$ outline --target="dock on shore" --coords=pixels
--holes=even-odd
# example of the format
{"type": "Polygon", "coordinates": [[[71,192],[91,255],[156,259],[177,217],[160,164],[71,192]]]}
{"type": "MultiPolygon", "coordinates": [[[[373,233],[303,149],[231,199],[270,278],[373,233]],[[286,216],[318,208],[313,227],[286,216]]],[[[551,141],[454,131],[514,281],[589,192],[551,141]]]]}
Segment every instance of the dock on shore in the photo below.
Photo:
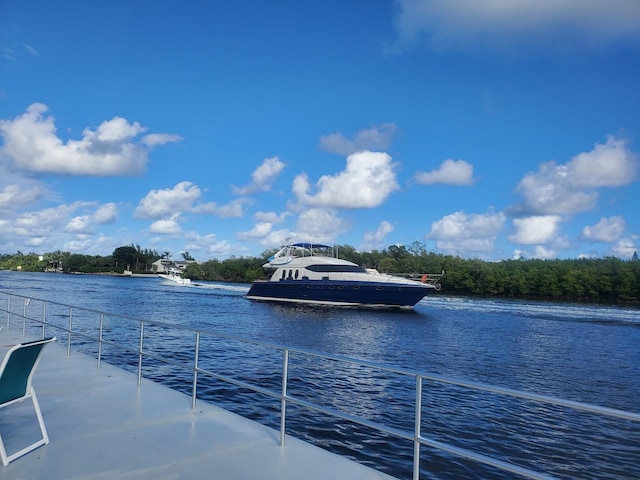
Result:
{"type": "MultiPolygon", "coordinates": [[[[103,362],[99,369],[95,359],[73,350],[68,358],[65,346],[60,341],[46,346],[33,381],[50,439],[49,443],[15,460],[5,467],[0,464],[0,480],[33,480],[128,479],[132,480],[239,479],[372,480],[394,478],[288,435],[284,447],[279,444],[280,435],[278,431],[202,401],[192,410],[189,396],[145,379],[139,387],[136,375],[103,362]]],[[[0,433],[9,452],[16,451],[37,438],[39,431],[36,416],[30,399],[0,411],[0,433]]],[[[3,328],[0,332],[0,345],[4,346],[2,357],[8,345],[36,338],[22,338],[17,330],[12,332],[3,328]]]]}

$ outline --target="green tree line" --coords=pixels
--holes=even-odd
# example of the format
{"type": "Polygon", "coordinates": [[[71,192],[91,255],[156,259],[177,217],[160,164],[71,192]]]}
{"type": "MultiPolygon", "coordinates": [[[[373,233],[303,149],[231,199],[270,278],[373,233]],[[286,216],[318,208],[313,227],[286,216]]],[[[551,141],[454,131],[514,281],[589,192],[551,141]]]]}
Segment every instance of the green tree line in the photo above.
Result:
{"type": "Polygon", "coordinates": [[[0,254],[0,269],[9,270],[17,270],[34,272],[51,271],[66,273],[123,273],[125,269],[140,273],[148,273],[152,271],[152,265],[156,260],[169,256],[168,251],[161,255],[156,250],[143,249],[138,245],[130,245],[116,248],[110,256],[93,256],[73,253],[65,251],[57,251],[41,255],[34,253],[23,254],[20,250],[15,254],[0,254]]]}
{"type": "MultiPolygon", "coordinates": [[[[584,259],[542,260],[535,259],[507,260],[491,262],[429,252],[422,243],[415,242],[408,246],[390,246],[386,249],[360,252],[350,245],[337,246],[339,257],[385,273],[445,273],[441,280],[442,292],[447,294],[520,299],[535,299],[640,305],[640,262],[636,253],[630,261],[612,257],[584,259]]],[[[16,269],[19,265],[23,271],[43,271],[60,263],[64,273],[121,273],[126,269],[138,273],[153,273],[152,263],[161,258],[169,258],[169,252],[163,253],[131,245],[116,248],[111,256],[91,256],[59,251],[40,256],[32,253],[0,254],[0,269],[16,269]]],[[[249,283],[265,276],[261,265],[277,250],[268,250],[260,257],[231,257],[227,259],[190,263],[183,275],[195,280],[249,283]]],[[[185,260],[193,259],[187,251],[181,254],[185,260]]]]}

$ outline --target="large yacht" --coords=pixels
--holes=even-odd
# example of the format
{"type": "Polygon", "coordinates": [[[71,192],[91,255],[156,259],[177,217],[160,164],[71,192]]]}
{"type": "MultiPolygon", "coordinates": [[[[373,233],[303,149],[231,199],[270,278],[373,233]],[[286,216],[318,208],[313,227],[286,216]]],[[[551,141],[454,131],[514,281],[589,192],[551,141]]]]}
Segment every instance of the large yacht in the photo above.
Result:
{"type": "Polygon", "coordinates": [[[247,294],[247,298],[257,300],[350,306],[411,308],[425,296],[440,289],[439,281],[442,274],[428,274],[414,275],[413,279],[395,275],[382,274],[374,269],[366,269],[352,262],[337,258],[332,247],[326,245],[306,243],[286,244],[262,266],[269,278],[264,280],[255,281],[247,294]]]}

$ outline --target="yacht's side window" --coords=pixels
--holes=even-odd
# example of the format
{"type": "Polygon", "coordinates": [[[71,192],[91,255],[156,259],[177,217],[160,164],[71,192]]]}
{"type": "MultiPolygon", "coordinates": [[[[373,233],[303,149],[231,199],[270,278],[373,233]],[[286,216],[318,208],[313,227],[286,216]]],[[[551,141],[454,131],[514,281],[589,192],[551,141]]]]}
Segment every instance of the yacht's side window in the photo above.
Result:
{"type": "Polygon", "coordinates": [[[286,274],[286,270],[283,269],[282,272],[282,277],[280,278],[285,279],[286,274]]]}
{"type": "Polygon", "coordinates": [[[297,270],[295,270],[295,279],[298,279],[299,273],[299,271],[297,270]]]}

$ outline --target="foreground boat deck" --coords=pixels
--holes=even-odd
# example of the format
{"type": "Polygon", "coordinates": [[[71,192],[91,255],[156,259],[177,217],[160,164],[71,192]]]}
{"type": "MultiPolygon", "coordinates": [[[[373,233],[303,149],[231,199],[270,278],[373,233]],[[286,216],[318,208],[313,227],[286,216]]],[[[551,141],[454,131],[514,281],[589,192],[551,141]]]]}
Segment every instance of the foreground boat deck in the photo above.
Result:
{"type": "MultiPolygon", "coordinates": [[[[279,446],[279,432],[199,400],[195,410],[191,410],[191,397],[144,379],[138,387],[137,376],[103,362],[99,370],[95,359],[74,351],[67,358],[65,346],[57,342],[47,346],[33,381],[50,439],[49,443],[0,468],[0,479],[156,479],[199,479],[205,478],[230,479],[393,479],[387,475],[289,436],[284,447],[279,446]]],[[[28,399],[19,406],[9,407],[0,412],[0,432],[10,453],[20,449],[27,438],[35,440],[39,432],[32,404],[28,399]]],[[[1,329],[0,334],[1,356],[7,350],[6,345],[22,341],[17,331],[11,332],[1,329]]]]}

